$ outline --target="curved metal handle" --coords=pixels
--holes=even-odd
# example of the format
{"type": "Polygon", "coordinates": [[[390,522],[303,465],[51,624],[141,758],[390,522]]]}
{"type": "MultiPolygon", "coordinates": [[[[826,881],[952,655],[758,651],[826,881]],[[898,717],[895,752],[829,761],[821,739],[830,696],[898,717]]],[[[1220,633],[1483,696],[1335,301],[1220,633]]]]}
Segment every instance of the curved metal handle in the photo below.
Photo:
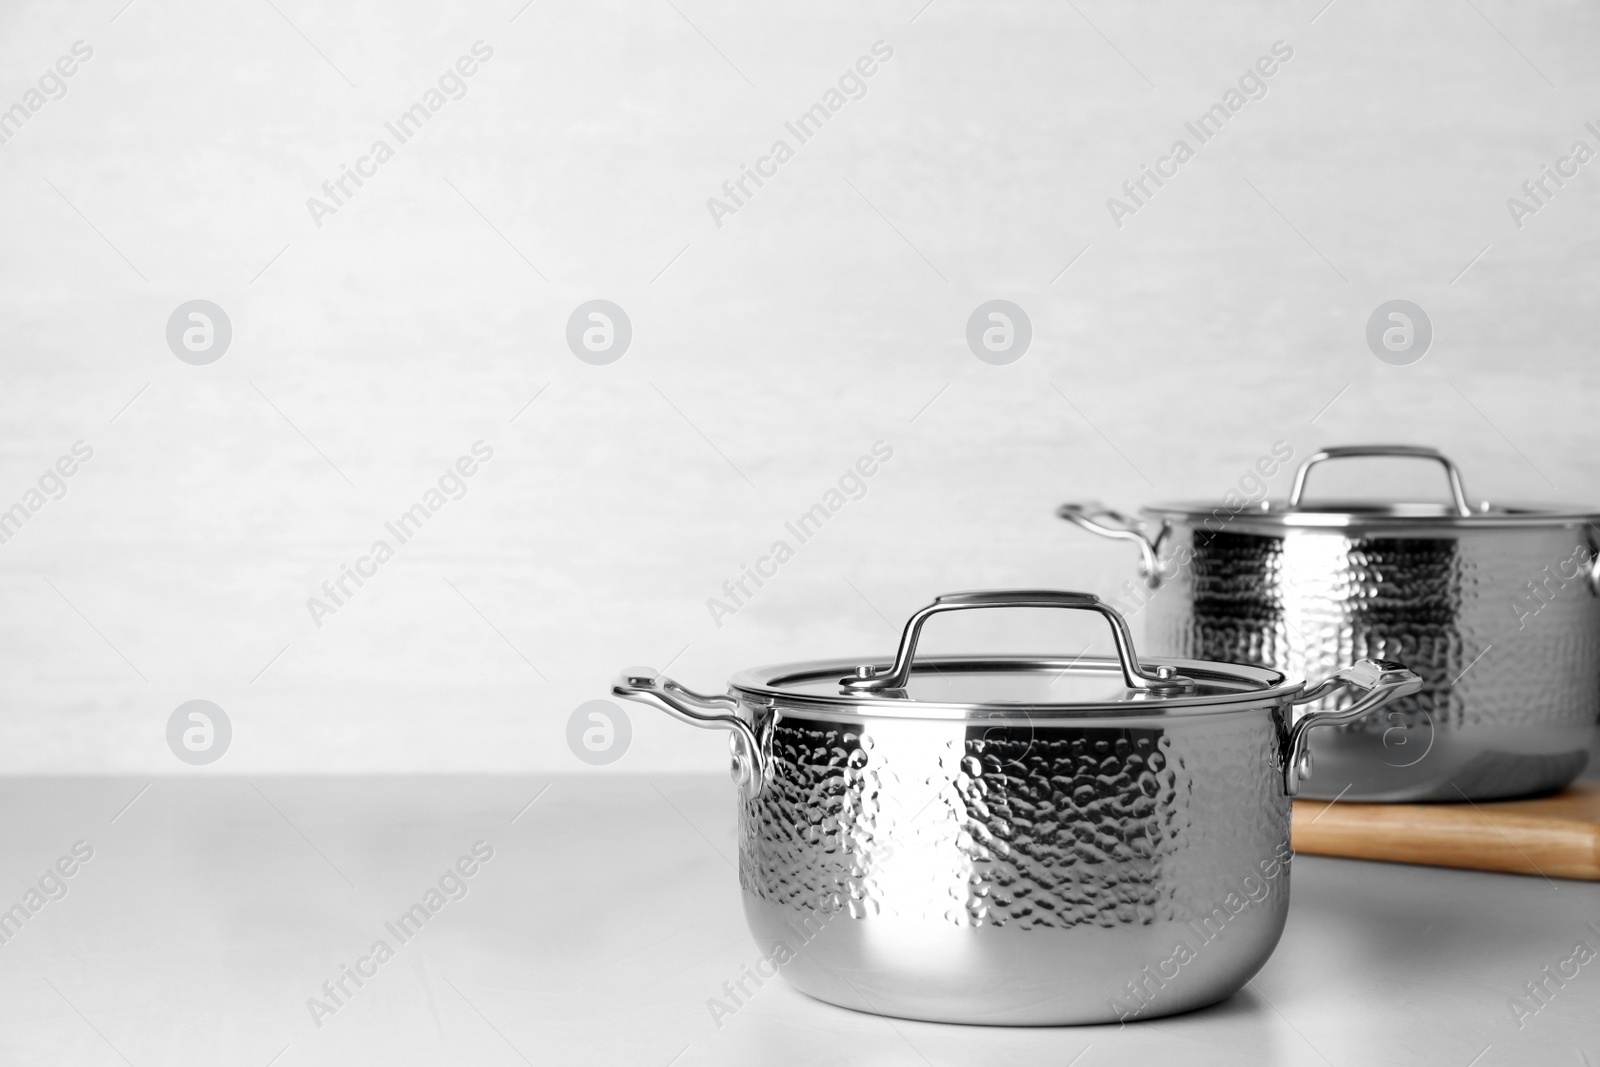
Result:
{"type": "Polygon", "coordinates": [[[1453,503],[1459,516],[1469,517],[1475,514],[1468,501],[1458,469],[1447,457],[1433,448],[1403,445],[1360,445],[1331,447],[1317,452],[1306,459],[1297,469],[1287,505],[1288,510],[1296,510],[1300,507],[1307,476],[1311,467],[1320,462],[1330,459],[1361,457],[1382,457],[1428,459],[1443,465],[1448,477],[1453,503]]]}
{"type": "Polygon", "coordinates": [[[1591,558],[1585,572],[1587,587],[1592,595],[1600,596],[1600,533],[1591,522],[1584,527],[1590,532],[1587,541],[1587,546],[1591,558]]]}
{"type": "Polygon", "coordinates": [[[1341,688],[1350,687],[1363,691],[1364,695],[1345,708],[1307,712],[1295,721],[1288,734],[1284,764],[1285,787],[1288,797],[1297,795],[1301,781],[1311,776],[1308,732],[1319,727],[1340,725],[1355,721],[1393,700],[1420,691],[1423,679],[1396,661],[1363,659],[1302,692],[1292,703],[1298,705],[1315,701],[1341,688]]]}
{"type": "Polygon", "coordinates": [[[1006,607],[1061,608],[1099,612],[1110,622],[1124,681],[1128,688],[1142,690],[1165,690],[1191,688],[1194,683],[1164,666],[1149,670],[1139,664],[1127,623],[1120,614],[1093,594],[1050,590],[998,590],[943,594],[913,615],[904,629],[894,665],[882,674],[872,665],[859,666],[855,676],[840,680],[844,688],[860,691],[877,691],[903,688],[911,673],[914,655],[923,624],[934,614],[957,610],[1006,607]]]}
{"type": "Polygon", "coordinates": [[[1057,516],[1091,532],[1110,539],[1131,541],[1137,545],[1141,553],[1140,574],[1151,588],[1158,588],[1161,583],[1158,562],[1159,548],[1172,527],[1164,521],[1161,533],[1152,541],[1142,531],[1143,524],[1137,520],[1095,502],[1081,504],[1065,503],[1057,509],[1057,516]],[[1118,525],[1107,525],[1104,520],[1110,520],[1118,525]]]}
{"type": "Polygon", "coordinates": [[[648,669],[625,671],[612,686],[614,696],[654,706],[698,728],[730,730],[731,776],[746,798],[752,798],[759,794],[766,781],[766,767],[754,729],[735,713],[740,703],[730,694],[703,694],[695,692],[668,678],[648,669]]]}

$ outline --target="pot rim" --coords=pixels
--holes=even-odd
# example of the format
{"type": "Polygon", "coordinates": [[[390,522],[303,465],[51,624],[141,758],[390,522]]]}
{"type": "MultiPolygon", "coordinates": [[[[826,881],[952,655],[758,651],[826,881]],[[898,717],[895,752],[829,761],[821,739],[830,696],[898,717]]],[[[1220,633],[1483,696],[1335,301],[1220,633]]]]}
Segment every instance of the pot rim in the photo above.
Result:
{"type": "Polygon", "coordinates": [[[1281,501],[1263,501],[1236,511],[1220,501],[1209,502],[1184,501],[1144,505],[1140,512],[1157,520],[1179,520],[1198,527],[1208,520],[1219,520],[1231,528],[1237,526],[1276,531],[1288,528],[1415,530],[1426,535],[1461,529],[1504,528],[1549,528],[1600,525],[1600,512],[1575,505],[1540,505],[1528,504],[1496,505],[1468,516],[1459,515],[1440,503],[1336,501],[1312,507],[1289,508],[1281,501]]]}
{"type": "MultiPolygon", "coordinates": [[[[1145,663],[1170,667],[1198,683],[1246,684],[1236,692],[1199,694],[1191,692],[1127,692],[1123,700],[1058,702],[1026,701],[940,701],[913,699],[902,690],[803,692],[790,688],[795,685],[848,677],[863,661],[856,659],[829,659],[777,664],[738,672],[728,683],[731,693],[783,710],[801,708],[848,720],[880,718],[993,723],[1011,719],[1035,722],[1098,720],[1129,722],[1227,713],[1283,705],[1305,690],[1305,682],[1268,667],[1164,657],[1146,657],[1145,663]]],[[[1041,655],[968,655],[919,656],[913,669],[918,675],[950,670],[964,673],[1045,672],[1101,673],[1120,679],[1120,661],[1110,657],[1065,657],[1041,655]]]]}

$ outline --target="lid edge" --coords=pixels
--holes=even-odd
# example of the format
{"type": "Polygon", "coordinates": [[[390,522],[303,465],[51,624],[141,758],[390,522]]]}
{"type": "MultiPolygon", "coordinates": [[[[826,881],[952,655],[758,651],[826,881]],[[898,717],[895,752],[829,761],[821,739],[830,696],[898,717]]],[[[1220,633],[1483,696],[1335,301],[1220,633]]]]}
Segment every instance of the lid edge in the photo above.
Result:
{"type": "MultiPolygon", "coordinates": [[[[1170,666],[1204,683],[1206,676],[1253,683],[1257,687],[1226,693],[1199,695],[1176,693],[1141,700],[1045,703],[1026,701],[935,702],[888,696],[881,692],[806,693],[785,689],[777,683],[783,679],[850,676],[859,660],[830,659],[777,664],[740,671],[729,682],[729,690],[744,697],[791,706],[805,706],[834,714],[947,720],[976,719],[986,721],[1017,715],[1055,719],[1139,719],[1220,712],[1237,706],[1273,703],[1304,690],[1305,682],[1270,667],[1146,655],[1143,663],[1170,666]]],[[[1117,674],[1117,660],[1106,658],[967,654],[921,657],[912,670],[940,668],[955,670],[995,670],[1006,665],[1036,670],[1061,668],[1117,674]]]]}

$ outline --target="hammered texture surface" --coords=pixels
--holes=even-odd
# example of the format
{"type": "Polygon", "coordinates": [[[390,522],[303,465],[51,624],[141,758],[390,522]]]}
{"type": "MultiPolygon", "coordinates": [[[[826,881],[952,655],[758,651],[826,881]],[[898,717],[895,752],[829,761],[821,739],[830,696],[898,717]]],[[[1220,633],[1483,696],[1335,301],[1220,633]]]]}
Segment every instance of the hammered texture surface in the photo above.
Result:
{"type": "Polygon", "coordinates": [[[1053,928],[1118,927],[1205,916],[1287,847],[1289,806],[1280,775],[1284,709],[1265,706],[1242,712],[1168,720],[1156,728],[1028,726],[993,728],[955,723],[874,719],[841,724],[786,711],[749,707],[770,755],[769,785],[742,808],[740,878],[746,893],[800,911],[845,912],[859,920],[883,916],[969,927],[1053,928]]]}
{"type": "MultiPolygon", "coordinates": [[[[1188,561],[1150,602],[1145,646],[1153,653],[1264,664],[1316,683],[1361,658],[1397,659],[1423,678],[1424,687],[1351,724],[1316,731],[1309,737],[1313,771],[1304,795],[1380,801],[1487,799],[1524,795],[1561,787],[1582,772],[1600,710],[1600,601],[1589,588],[1581,563],[1593,549],[1579,530],[1563,528],[1461,529],[1448,536],[1351,537],[1332,529],[1294,529],[1272,534],[1225,530],[1210,535],[1179,527],[1172,531],[1165,552],[1188,561]]],[[[1324,698],[1321,708],[1350,702],[1349,691],[1324,698]]]]}
{"type": "Polygon", "coordinates": [[[1454,538],[1350,538],[1335,530],[1293,530],[1279,537],[1226,531],[1199,537],[1175,528],[1167,552],[1188,549],[1193,559],[1152,601],[1146,645],[1150,653],[1263,664],[1315,682],[1361,658],[1397,659],[1424,678],[1423,690],[1341,730],[1380,733],[1398,726],[1415,729],[1431,716],[1432,729],[1444,730],[1480,723],[1510,726],[1593,723],[1600,715],[1600,603],[1581,576],[1563,581],[1558,573],[1582,539],[1575,530],[1463,530],[1454,538]]]}

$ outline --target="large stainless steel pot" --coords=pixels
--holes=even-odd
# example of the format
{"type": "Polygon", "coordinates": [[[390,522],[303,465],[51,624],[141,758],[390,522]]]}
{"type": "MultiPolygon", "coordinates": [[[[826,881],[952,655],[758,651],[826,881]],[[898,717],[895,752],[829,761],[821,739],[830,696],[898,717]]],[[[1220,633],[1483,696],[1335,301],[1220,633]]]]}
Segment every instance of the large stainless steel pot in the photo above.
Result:
{"type": "Polygon", "coordinates": [[[1432,448],[1376,445],[1327,448],[1300,464],[1287,502],[1155,505],[1142,509],[1142,522],[1094,505],[1064,504],[1060,516],[1101,535],[1135,542],[1141,550],[1141,570],[1154,592],[1147,604],[1146,644],[1162,653],[1265,664],[1292,674],[1318,675],[1360,656],[1402,660],[1425,679],[1421,693],[1390,705],[1385,714],[1319,734],[1310,747],[1318,777],[1307,795],[1371,801],[1477,800],[1559,789],[1582,772],[1600,711],[1600,567],[1593,510],[1569,507],[1470,505],[1455,465],[1432,448]],[[1373,456],[1419,458],[1443,465],[1452,503],[1303,502],[1308,472],[1325,459],[1373,456]]]}
{"type": "Polygon", "coordinates": [[[730,730],[734,780],[740,785],[739,872],[747,921],[765,953],[756,970],[827,1002],[891,1016],[979,1024],[1066,1024],[1155,1017],[1211,1004],[1236,992],[1268,958],[1283,928],[1289,893],[1289,800],[1298,787],[1309,730],[1353,720],[1421,683],[1398,664],[1363,661],[1310,688],[1271,669],[1187,660],[1139,660],[1123,618],[1091,594],[1048,591],[1002,591],[943,595],[910,618],[893,663],[844,660],[781,665],[738,674],[724,694],[702,695],[649,671],[629,671],[614,686],[615,695],[650,703],[694,725],[730,730]],[[1066,608],[1098,612],[1111,622],[1117,657],[914,657],[923,623],[937,612],[993,607],[1066,608]],[[1349,707],[1295,714],[1295,707],[1347,687],[1363,694],[1349,707]]]}

